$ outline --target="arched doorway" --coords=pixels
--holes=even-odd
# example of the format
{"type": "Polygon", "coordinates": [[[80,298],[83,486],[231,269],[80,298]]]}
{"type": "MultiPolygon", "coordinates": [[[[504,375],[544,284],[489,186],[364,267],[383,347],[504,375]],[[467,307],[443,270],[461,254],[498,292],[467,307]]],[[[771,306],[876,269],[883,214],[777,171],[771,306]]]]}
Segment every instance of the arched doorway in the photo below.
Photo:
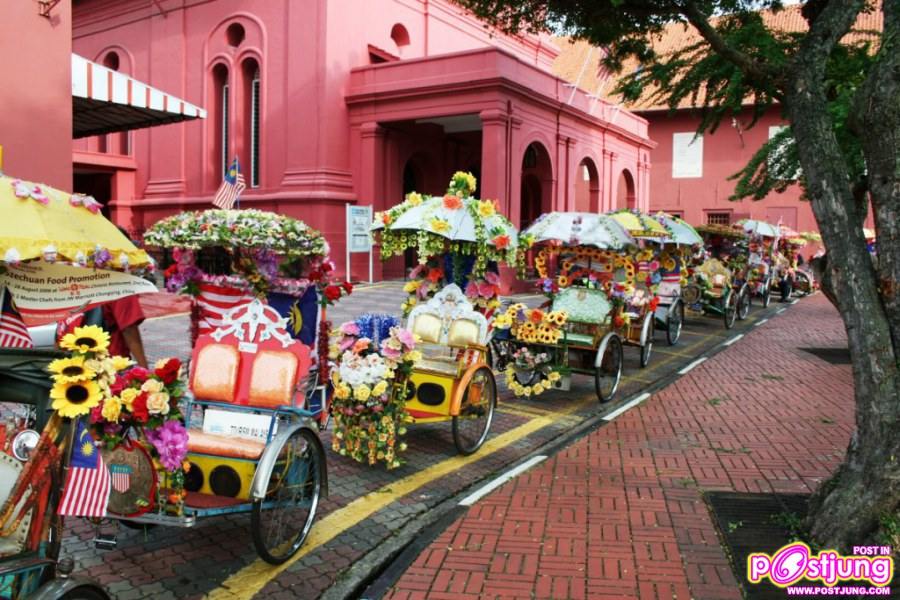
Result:
{"type": "Polygon", "coordinates": [[[522,171],[519,226],[521,231],[536,220],[540,215],[551,210],[552,176],[552,165],[549,154],[545,147],[538,142],[533,142],[525,150],[522,163],[522,171]]]}
{"type": "Polygon", "coordinates": [[[623,169],[619,177],[617,188],[617,195],[616,208],[623,208],[633,209],[637,208],[637,204],[636,197],[634,180],[632,175],[628,169],[623,169]]]}
{"type": "Polygon", "coordinates": [[[596,167],[593,161],[586,156],[578,165],[575,176],[575,210],[581,212],[591,212],[596,213],[600,212],[600,205],[599,194],[600,190],[599,181],[599,175],[596,167]]]}
{"type": "MultiPolygon", "coordinates": [[[[402,198],[405,199],[407,194],[414,191],[422,193],[424,186],[422,170],[413,157],[405,163],[402,175],[403,185],[403,193],[402,198]]],[[[416,250],[409,248],[404,251],[403,260],[403,273],[404,277],[417,265],[417,259],[416,250]]]]}

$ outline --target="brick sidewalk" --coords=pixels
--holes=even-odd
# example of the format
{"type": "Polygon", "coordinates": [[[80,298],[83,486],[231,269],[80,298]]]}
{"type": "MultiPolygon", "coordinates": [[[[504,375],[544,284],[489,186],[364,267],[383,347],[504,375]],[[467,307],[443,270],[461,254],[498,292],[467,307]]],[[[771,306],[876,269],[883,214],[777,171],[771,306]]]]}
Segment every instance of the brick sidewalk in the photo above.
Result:
{"type": "Polygon", "coordinates": [[[740,600],[741,593],[702,496],[702,491],[781,492],[809,493],[841,460],[854,424],[850,365],[833,365],[800,348],[846,348],[846,336],[837,313],[820,293],[795,305],[647,400],[481,500],[423,551],[387,596],[395,600],[505,598],[740,600]]]}

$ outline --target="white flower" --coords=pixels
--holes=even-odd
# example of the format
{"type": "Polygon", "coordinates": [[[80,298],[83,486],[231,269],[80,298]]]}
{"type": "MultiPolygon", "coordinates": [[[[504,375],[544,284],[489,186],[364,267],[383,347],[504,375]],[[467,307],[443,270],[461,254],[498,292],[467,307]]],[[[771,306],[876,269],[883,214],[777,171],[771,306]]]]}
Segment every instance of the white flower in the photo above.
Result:
{"type": "Polygon", "coordinates": [[[9,264],[15,264],[19,263],[21,258],[20,254],[16,248],[9,248],[6,252],[4,257],[4,261],[9,264]]]}

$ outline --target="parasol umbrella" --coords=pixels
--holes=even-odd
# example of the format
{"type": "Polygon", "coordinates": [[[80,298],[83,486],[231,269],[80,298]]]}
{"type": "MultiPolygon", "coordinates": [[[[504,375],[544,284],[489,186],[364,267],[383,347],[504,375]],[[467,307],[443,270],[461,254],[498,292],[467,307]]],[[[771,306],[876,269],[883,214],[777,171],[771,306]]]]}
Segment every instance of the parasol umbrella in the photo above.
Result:
{"type": "MultiPolygon", "coordinates": [[[[508,219],[494,209],[493,203],[487,200],[481,201],[471,197],[460,198],[454,195],[424,197],[416,204],[407,207],[395,218],[390,217],[391,211],[386,212],[372,225],[372,230],[407,231],[422,231],[435,234],[451,241],[479,242],[478,228],[482,228],[485,234],[484,241],[488,244],[495,246],[499,244],[505,249],[516,249],[518,242],[518,235],[516,230],[508,219]]],[[[403,204],[410,204],[409,199],[403,204]]]]}
{"type": "Polygon", "coordinates": [[[788,226],[780,223],[779,227],[780,235],[779,237],[784,238],[799,238],[803,236],[800,233],[788,226]]]}
{"type": "Polygon", "coordinates": [[[51,262],[58,260],[110,269],[125,269],[150,265],[150,257],[136,246],[100,213],[101,205],[91,197],[65,192],[51,187],[0,175],[0,213],[8,217],[0,222],[0,261],[13,264],[43,257],[51,262]]]}
{"type": "Polygon", "coordinates": [[[662,243],[673,243],[679,245],[687,245],[689,246],[703,243],[703,239],[693,227],[685,221],[679,218],[660,211],[653,217],[666,228],[670,235],[670,239],[660,238],[653,240],[662,243]]]}
{"type": "Polygon", "coordinates": [[[751,219],[744,219],[735,223],[735,227],[739,227],[749,234],[753,234],[764,237],[778,238],[780,235],[778,227],[767,222],[751,219]]]}
{"type": "Polygon", "coordinates": [[[653,238],[657,240],[667,239],[671,237],[669,231],[657,220],[645,214],[635,211],[625,209],[606,214],[617,222],[635,238],[653,238]]]}
{"type": "Polygon", "coordinates": [[[635,239],[625,228],[609,215],[583,212],[550,212],[542,215],[523,232],[523,236],[529,236],[535,242],[555,242],[571,246],[586,245],[615,250],[630,245],[636,245],[635,239]]]}

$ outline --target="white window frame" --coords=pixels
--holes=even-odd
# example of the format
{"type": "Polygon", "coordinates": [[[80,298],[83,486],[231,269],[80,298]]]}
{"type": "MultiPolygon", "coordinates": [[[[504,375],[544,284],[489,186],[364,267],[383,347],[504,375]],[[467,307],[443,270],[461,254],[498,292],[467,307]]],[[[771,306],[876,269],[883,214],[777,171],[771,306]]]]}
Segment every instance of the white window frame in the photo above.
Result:
{"type": "Polygon", "coordinates": [[[693,132],[675,132],[672,141],[672,179],[697,178],[703,178],[703,135],[698,135],[693,132]]]}

